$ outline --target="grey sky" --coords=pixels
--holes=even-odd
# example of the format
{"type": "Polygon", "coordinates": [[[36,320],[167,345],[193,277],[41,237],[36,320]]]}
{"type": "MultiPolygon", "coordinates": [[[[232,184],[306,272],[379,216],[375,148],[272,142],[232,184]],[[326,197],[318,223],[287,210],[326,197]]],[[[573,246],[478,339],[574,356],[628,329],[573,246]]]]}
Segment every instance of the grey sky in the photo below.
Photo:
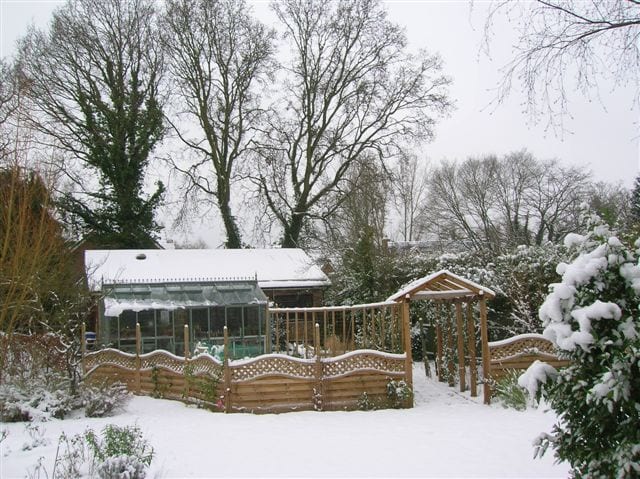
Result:
{"type": "MultiPolygon", "coordinates": [[[[545,130],[543,124],[533,124],[524,110],[524,98],[517,90],[501,105],[491,105],[494,89],[500,77],[499,68],[509,60],[514,38],[513,26],[506,21],[497,24],[492,49],[492,59],[480,53],[487,3],[476,0],[472,10],[467,1],[387,0],[387,6],[391,19],[406,27],[411,49],[426,48],[431,52],[439,52],[445,63],[444,71],[454,79],[450,97],[456,101],[456,111],[436,126],[436,139],[421,151],[434,162],[443,158],[458,159],[492,153],[500,155],[527,147],[539,159],[557,158],[566,164],[583,165],[589,168],[597,180],[620,182],[630,188],[639,170],[639,110],[633,107],[634,92],[629,89],[612,90],[610,85],[602,84],[599,93],[602,102],[590,101],[579,95],[570,95],[570,110],[572,117],[565,120],[566,133],[561,137],[545,130]]],[[[0,54],[5,57],[13,52],[15,39],[23,34],[31,20],[40,26],[45,26],[54,8],[62,3],[54,0],[0,0],[0,54]]],[[[273,18],[266,1],[252,1],[257,16],[268,22],[273,18]]]]}
{"type": "MultiPolygon", "coordinates": [[[[432,161],[443,158],[456,159],[488,153],[502,154],[525,147],[541,159],[555,157],[566,163],[586,165],[592,170],[596,178],[612,182],[621,181],[630,188],[639,168],[638,152],[639,112],[632,108],[633,91],[612,91],[608,85],[601,85],[602,104],[588,101],[578,95],[572,96],[571,113],[573,117],[566,120],[565,125],[568,131],[561,139],[552,132],[545,132],[544,125],[532,125],[523,109],[523,97],[515,91],[505,104],[490,105],[499,76],[498,68],[508,62],[513,36],[511,25],[504,23],[498,26],[492,48],[493,60],[479,53],[483,35],[486,2],[476,1],[472,10],[467,1],[388,0],[387,5],[391,19],[405,26],[412,48],[426,47],[430,51],[440,53],[445,61],[445,72],[455,79],[451,92],[458,106],[451,116],[436,127],[436,140],[423,150],[432,161]]],[[[38,25],[46,25],[53,9],[62,2],[54,0],[0,0],[1,47],[0,54],[4,56],[13,52],[15,39],[25,32],[27,26],[32,20],[38,25]]],[[[253,1],[258,16],[272,18],[266,1],[253,1]]]]}

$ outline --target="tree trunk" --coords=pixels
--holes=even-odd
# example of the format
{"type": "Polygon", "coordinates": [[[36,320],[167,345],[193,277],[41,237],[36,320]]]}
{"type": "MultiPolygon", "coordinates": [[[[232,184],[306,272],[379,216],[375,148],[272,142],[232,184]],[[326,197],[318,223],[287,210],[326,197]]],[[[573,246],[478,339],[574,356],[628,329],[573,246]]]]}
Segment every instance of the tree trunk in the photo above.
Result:
{"type": "Polygon", "coordinates": [[[281,246],[284,248],[299,248],[299,242],[300,236],[304,223],[304,214],[296,214],[294,213],[289,223],[285,226],[284,231],[284,235],[281,246]]]}
{"type": "Polygon", "coordinates": [[[220,211],[225,229],[227,238],[224,246],[228,249],[242,249],[242,243],[240,233],[235,218],[232,214],[229,203],[220,201],[220,211]]]}

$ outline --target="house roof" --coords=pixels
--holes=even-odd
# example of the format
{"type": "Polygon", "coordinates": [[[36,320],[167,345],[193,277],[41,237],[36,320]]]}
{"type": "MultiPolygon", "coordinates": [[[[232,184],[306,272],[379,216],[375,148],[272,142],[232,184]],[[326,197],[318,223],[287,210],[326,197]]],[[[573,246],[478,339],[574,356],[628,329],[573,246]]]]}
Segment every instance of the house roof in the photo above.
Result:
{"type": "Polygon", "coordinates": [[[94,291],[98,291],[106,284],[110,285],[134,283],[154,284],[159,283],[185,283],[248,280],[257,280],[260,288],[295,288],[324,287],[330,284],[329,279],[306,253],[300,249],[186,249],[182,250],[86,250],[85,255],[85,267],[89,288],[94,291]]]}
{"type": "Polygon", "coordinates": [[[451,299],[483,295],[491,299],[495,298],[495,293],[490,289],[462,277],[454,274],[447,270],[442,270],[413,281],[393,295],[388,298],[388,301],[400,301],[408,295],[412,299],[451,299]]]}

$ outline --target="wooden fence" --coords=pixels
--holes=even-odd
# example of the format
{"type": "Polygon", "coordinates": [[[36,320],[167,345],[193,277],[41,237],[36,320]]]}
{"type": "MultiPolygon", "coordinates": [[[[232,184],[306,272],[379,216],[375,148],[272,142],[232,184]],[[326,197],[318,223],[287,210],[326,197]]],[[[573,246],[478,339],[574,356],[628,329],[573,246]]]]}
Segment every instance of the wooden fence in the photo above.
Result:
{"type": "Polygon", "coordinates": [[[491,383],[499,380],[512,370],[520,371],[525,370],[536,360],[541,360],[557,368],[566,366],[571,362],[559,358],[554,344],[539,334],[522,334],[503,340],[488,343],[489,355],[488,367],[485,373],[485,388],[490,388],[491,383]]]}
{"type": "MultiPolygon", "coordinates": [[[[191,358],[187,349],[183,358],[164,351],[156,351],[142,355],[139,324],[136,333],[136,355],[112,349],[106,349],[88,353],[83,349],[83,371],[86,381],[121,381],[134,393],[198,403],[227,412],[281,412],[299,410],[324,410],[355,409],[365,393],[369,401],[384,406],[390,381],[404,381],[410,389],[412,382],[408,306],[382,303],[347,308],[306,308],[278,309],[269,311],[275,324],[276,338],[282,338],[285,345],[295,344],[294,350],[288,347],[278,352],[280,341],[276,343],[276,353],[235,361],[230,360],[227,353],[223,362],[205,353],[191,358]]],[[[228,351],[228,335],[225,327],[225,351],[228,351]]],[[[410,398],[402,406],[411,407],[414,402],[410,398]]]]}
{"type": "Polygon", "coordinates": [[[365,392],[370,400],[382,403],[386,400],[388,382],[406,380],[405,369],[406,355],[367,350],[354,351],[332,358],[295,358],[280,354],[269,354],[250,359],[221,362],[207,354],[185,359],[162,350],[142,355],[131,354],[112,349],[106,349],[86,354],[84,359],[85,379],[92,382],[121,381],[133,392],[163,398],[195,402],[227,412],[279,412],[316,409],[321,410],[354,409],[365,392]]]}
{"type": "Polygon", "coordinates": [[[315,355],[314,347],[318,347],[318,353],[325,357],[339,355],[349,351],[360,349],[370,349],[395,353],[404,352],[402,304],[394,302],[384,302],[350,306],[295,308],[269,308],[268,317],[275,336],[274,352],[283,352],[289,355],[308,357],[315,355]],[[314,326],[319,325],[319,344],[314,343],[314,326]]]}

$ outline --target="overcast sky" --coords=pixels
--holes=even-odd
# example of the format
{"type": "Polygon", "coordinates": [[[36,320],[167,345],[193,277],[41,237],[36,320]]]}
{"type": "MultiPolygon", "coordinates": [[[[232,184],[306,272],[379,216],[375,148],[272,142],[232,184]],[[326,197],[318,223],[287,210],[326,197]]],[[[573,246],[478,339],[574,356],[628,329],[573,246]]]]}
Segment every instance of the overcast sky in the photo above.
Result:
{"type": "MultiPolygon", "coordinates": [[[[390,0],[386,2],[391,20],[405,26],[411,49],[425,48],[431,52],[439,52],[444,60],[445,73],[453,78],[451,96],[456,104],[455,112],[436,126],[436,140],[424,148],[424,155],[435,162],[443,158],[458,159],[492,153],[499,155],[525,148],[541,159],[557,158],[566,164],[584,165],[590,169],[598,181],[619,182],[630,188],[639,170],[639,111],[633,108],[633,91],[621,89],[613,91],[610,85],[602,84],[600,90],[601,102],[591,102],[579,95],[570,95],[570,109],[572,117],[565,120],[566,133],[561,136],[545,131],[544,124],[533,124],[524,110],[523,97],[516,91],[501,105],[492,105],[493,91],[500,77],[499,68],[509,61],[514,39],[513,26],[506,21],[497,24],[490,58],[480,52],[487,4],[477,0],[472,9],[467,1],[442,1],[390,0]]],[[[0,0],[1,39],[0,56],[13,54],[15,41],[32,21],[41,26],[46,25],[53,9],[61,2],[48,0],[0,0]]],[[[253,1],[257,16],[268,22],[273,18],[266,1],[253,1]]]]}

